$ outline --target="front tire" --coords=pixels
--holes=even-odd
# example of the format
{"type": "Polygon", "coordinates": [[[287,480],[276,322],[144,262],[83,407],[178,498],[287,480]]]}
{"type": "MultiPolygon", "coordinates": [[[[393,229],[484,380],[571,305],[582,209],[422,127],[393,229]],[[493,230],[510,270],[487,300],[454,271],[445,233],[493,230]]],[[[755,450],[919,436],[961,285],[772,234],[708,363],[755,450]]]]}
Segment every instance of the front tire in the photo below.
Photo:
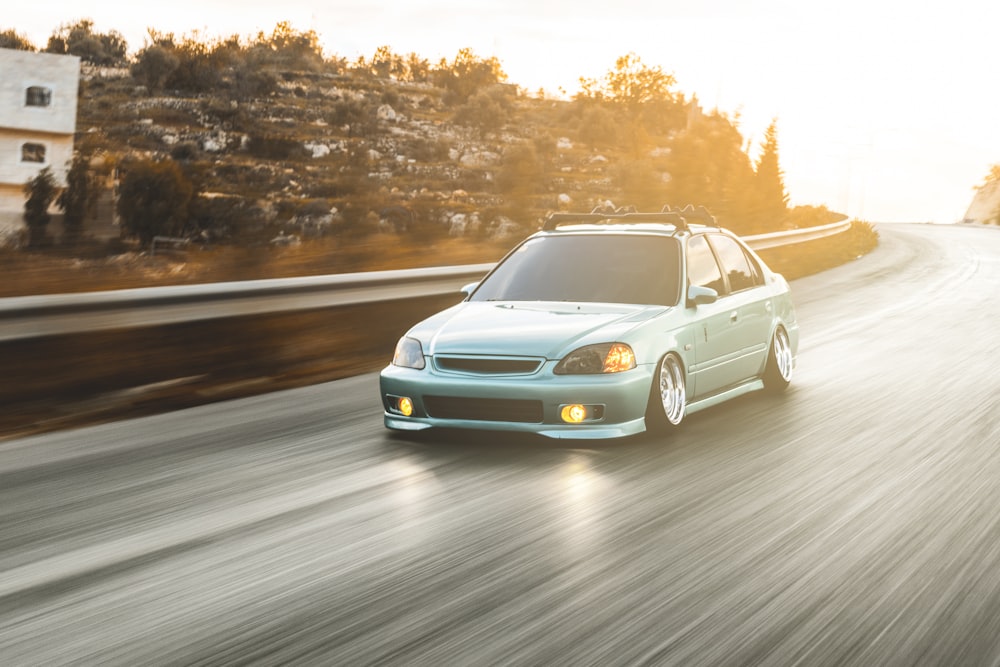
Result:
{"type": "Polygon", "coordinates": [[[785,389],[791,381],[794,363],[789,337],[784,328],[779,326],[776,330],[772,340],[764,372],[762,376],[765,391],[772,393],[779,393],[785,389]]]}
{"type": "Polygon", "coordinates": [[[685,415],[686,405],[686,379],[682,363],[678,356],[672,353],[664,356],[658,365],[652,384],[645,417],[647,431],[655,433],[665,433],[680,425],[685,415]]]}

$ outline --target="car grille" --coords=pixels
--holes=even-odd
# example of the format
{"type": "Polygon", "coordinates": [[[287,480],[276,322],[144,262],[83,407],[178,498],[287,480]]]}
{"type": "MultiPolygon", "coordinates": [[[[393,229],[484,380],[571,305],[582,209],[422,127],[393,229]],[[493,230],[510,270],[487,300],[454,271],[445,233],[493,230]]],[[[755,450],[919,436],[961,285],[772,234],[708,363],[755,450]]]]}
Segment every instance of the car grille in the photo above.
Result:
{"type": "Polygon", "coordinates": [[[457,372],[488,375],[519,374],[530,374],[536,372],[543,362],[543,359],[533,358],[464,357],[439,355],[434,357],[434,363],[439,370],[447,372],[457,372]]]}
{"type": "Polygon", "coordinates": [[[424,396],[424,404],[429,416],[442,419],[459,419],[464,420],[532,423],[541,423],[543,419],[543,409],[541,401],[513,399],[489,399],[435,396],[424,396]]]}

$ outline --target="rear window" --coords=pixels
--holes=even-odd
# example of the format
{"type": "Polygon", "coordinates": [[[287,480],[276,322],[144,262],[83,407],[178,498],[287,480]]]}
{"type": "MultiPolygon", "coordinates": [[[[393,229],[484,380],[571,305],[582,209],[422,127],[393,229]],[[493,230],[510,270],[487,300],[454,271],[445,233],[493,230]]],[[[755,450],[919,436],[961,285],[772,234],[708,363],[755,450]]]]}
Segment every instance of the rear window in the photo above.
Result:
{"type": "Polygon", "coordinates": [[[600,302],[675,306],[679,299],[679,244],[674,238],[648,235],[575,234],[546,236],[527,240],[511,254],[484,280],[471,297],[470,301],[555,301],[600,302]]]}

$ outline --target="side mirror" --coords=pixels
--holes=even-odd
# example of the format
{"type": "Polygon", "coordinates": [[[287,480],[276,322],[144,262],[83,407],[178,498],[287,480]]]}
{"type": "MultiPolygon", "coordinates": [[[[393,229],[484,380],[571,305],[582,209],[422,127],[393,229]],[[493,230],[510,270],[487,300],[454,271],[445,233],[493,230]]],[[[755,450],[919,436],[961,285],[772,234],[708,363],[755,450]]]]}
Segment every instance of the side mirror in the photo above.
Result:
{"type": "Polygon", "coordinates": [[[480,282],[476,282],[470,283],[462,287],[460,291],[465,294],[466,299],[470,297],[473,292],[478,286],[480,282]]]}
{"type": "Polygon", "coordinates": [[[693,285],[689,287],[687,297],[688,305],[698,306],[710,304],[716,302],[718,298],[718,292],[711,288],[693,285]]]}

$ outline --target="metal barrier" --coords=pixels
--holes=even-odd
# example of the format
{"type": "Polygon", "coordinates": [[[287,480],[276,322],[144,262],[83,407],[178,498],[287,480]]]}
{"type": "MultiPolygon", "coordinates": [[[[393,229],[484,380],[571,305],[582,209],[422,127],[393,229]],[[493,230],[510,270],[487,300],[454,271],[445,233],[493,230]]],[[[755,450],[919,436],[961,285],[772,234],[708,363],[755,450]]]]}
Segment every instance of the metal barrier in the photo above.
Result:
{"type": "Polygon", "coordinates": [[[815,240],[847,231],[851,226],[851,221],[846,219],[831,224],[808,228],[781,232],[770,233],[744,237],[745,241],[755,250],[761,250],[808,241],[815,240]]]}
{"type": "MultiPolygon", "coordinates": [[[[0,341],[113,329],[120,329],[258,314],[331,307],[455,293],[464,285],[482,278],[494,265],[481,264],[249,281],[144,288],[83,293],[0,298],[0,341]]],[[[743,237],[751,248],[759,250],[813,240],[847,231],[851,223],[845,220],[830,225],[743,237]]]]}

